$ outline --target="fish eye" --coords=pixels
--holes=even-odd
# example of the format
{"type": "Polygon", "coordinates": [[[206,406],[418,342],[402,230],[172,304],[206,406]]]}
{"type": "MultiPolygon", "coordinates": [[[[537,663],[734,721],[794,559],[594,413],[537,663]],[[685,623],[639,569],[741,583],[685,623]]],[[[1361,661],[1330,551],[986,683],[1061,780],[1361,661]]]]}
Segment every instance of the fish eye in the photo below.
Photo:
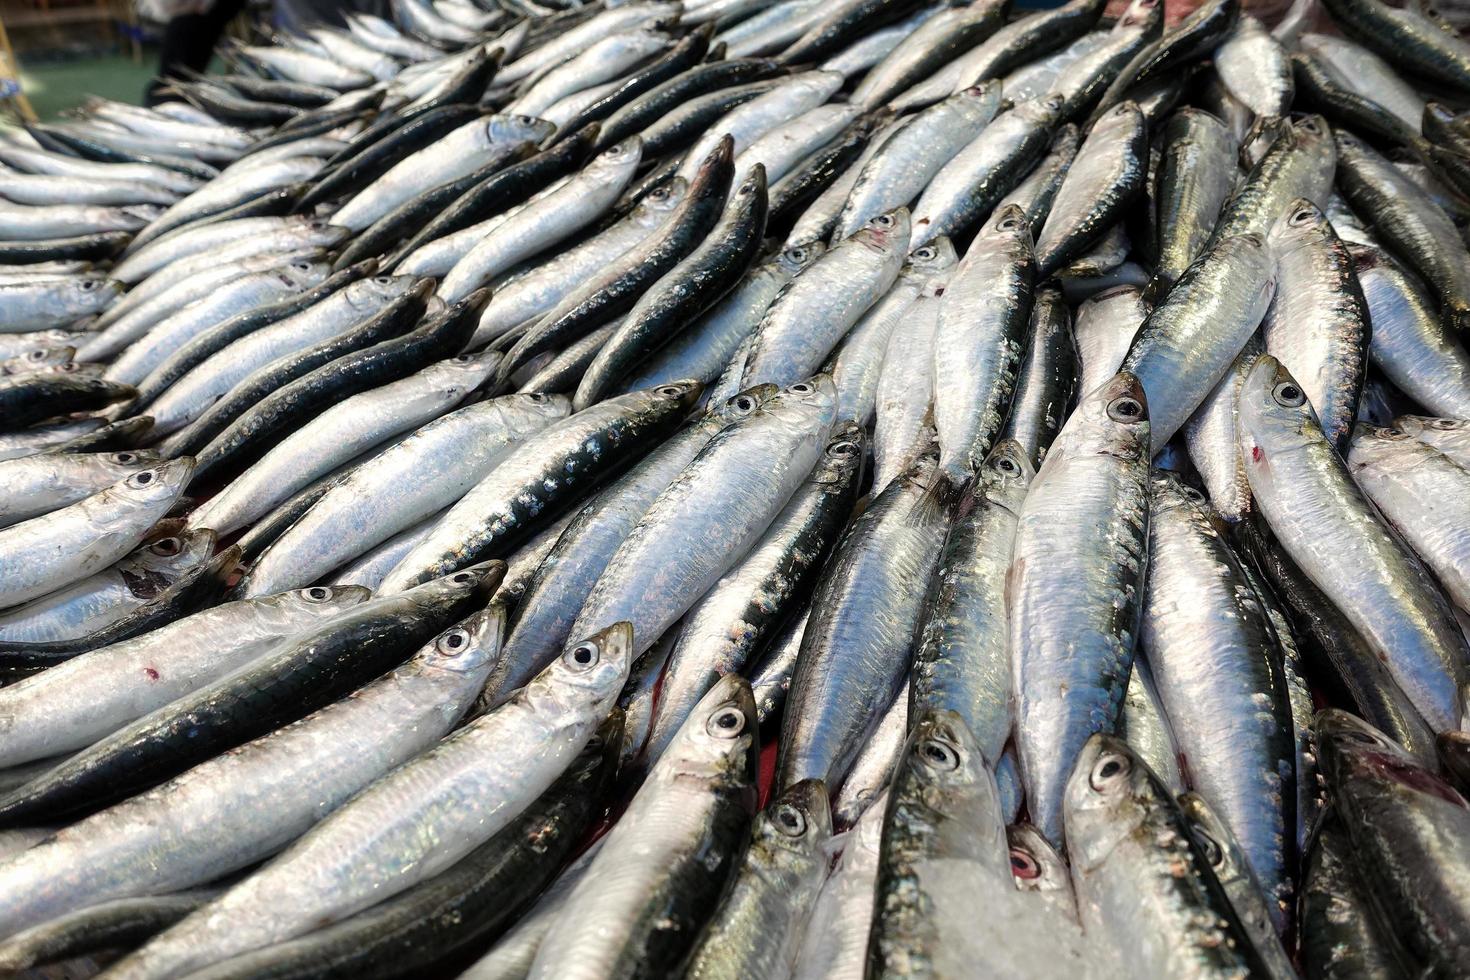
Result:
{"type": "Polygon", "coordinates": [[[1039,864],[1031,854],[1019,848],[1011,848],[1010,853],[1010,865],[1014,877],[1024,880],[1034,880],[1041,877],[1042,870],[1039,864]]]}
{"type": "Polygon", "coordinates": [[[292,268],[300,272],[309,271],[310,267],[309,263],[302,262],[292,263],[292,268]]]}
{"type": "Polygon", "coordinates": [[[661,386],[655,389],[656,394],[665,397],[677,397],[683,394],[684,390],[683,386],[670,384],[661,386]]]}
{"type": "Polygon", "coordinates": [[[167,537],[153,543],[150,547],[150,551],[158,555],[167,557],[176,555],[180,553],[182,549],[182,543],[178,537],[167,537]]]}
{"type": "Polygon", "coordinates": [[[45,360],[49,353],[44,349],[36,349],[29,352],[24,356],[26,360],[32,362],[40,362],[45,360]]]}
{"type": "Polygon", "coordinates": [[[99,287],[99,282],[96,280],[84,280],[79,284],[79,288],[84,291],[91,291],[99,287]]]}
{"type": "Polygon", "coordinates": [[[1126,423],[1137,422],[1143,415],[1143,405],[1136,399],[1127,395],[1116,398],[1107,405],[1107,415],[1115,421],[1126,423]]]}
{"type": "Polygon", "coordinates": [[[951,745],[944,741],[935,738],[931,738],[921,742],[917,749],[918,758],[931,768],[940,771],[953,771],[959,769],[961,761],[957,750],[951,745]]]}
{"type": "Polygon", "coordinates": [[[391,277],[385,276],[377,276],[372,280],[379,285],[387,285],[391,284],[391,277]]]}
{"type": "Polygon", "coordinates": [[[773,815],[773,825],[784,835],[794,838],[799,837],[805,833],[807,828],[807,822],[805,817],[799,809],[789,804],[781,804],[773,815]]]}
{"type": "Polygon", "coordinates": [[[1001,220],[997,226],[999,230],[1006,231],[1013,231],[1019,229],[1022,223],[1019,219],[1013,216],[1009,216],[1001,220]]]}
{"type": "Polygon", "coordinates": [[[1315,120],[1307,119],[1300,123],[1302,129],[1309,133],[1315,134],[1321,132],[1315,120]]]}
{"type": "Polygon", "coordinates": [[[576,645],[563,656],[563,662],[573,669],[580,671],[588,669],[597,664],[600,658],[600,652],[595,644],[589,641],[576,645]]]}
{"type": "Polygon", "coordinates": [[[447,656],[455,656],[464,651],[469,646],[470,638],[467,630],[459,628],[443,634],[436,643],[436,648],[438,652],[447,656]]]}
{"type": "Polygon", "coordinates": [[[1092,788],[1100,792],[1106,791],[1128,776],[1132,768],[1131,760],[1123,756],[1109,753],[1103,756],[1094,767],[1089,779],[1092,788]]]}
{"type": "Polygon", "coordinates": [[[755,399],[751,396],[742,394],[733,397],[726,403],[742,414],[747,414],[755,410],[757,403],[755,399]]]}
{"type": "Polygon", "coordinates": [[[1223,863],[1225,855],[1223,849],[1218,842],[1202,830],[1194,828],[1194,836],[1204,854],[1208,864],[1213,868],[1219,868],[1223,863]]]}
{"type": "Polygon", "coordinates": [[[802,263],[806,261],[808,253],[805,247],[798,246],[791,249],[787,252],[788,257],[793,261],[797,263],[802,263]]]}
{"type": "Polygon", "coordinates": [[[534,403],[543,403],[548,401],[549,396],[544,393],[537,392],[533,393],[530,393],[526,396],[534,403]]]}
{"type": "Polygon", "coordinates": [[[883,214],[875,217],[871,220],[870,224],[881,229],[887,229],[893,227],[894,223],[893,217],[888,214],[883,214]]]}
{"type": "Polygon", "coordinates": [[[460,354],[451,359],[454,363],[461,364],[469,363],[473,359],[472,355],[466,354],[460,354]]]}
{"type": "Polygon", "coordinates": [[[468,584],[477,581],[478,576],[469,572],[460,572],[450,577],[450,581],[456,584],[468,584]]]}
{"type": "Polygon", "coordinates": [[[136,454],[128,451],[122,451],[112,454],[111,458],[113,462],[120,464],[129,464],[135,462],[137,458],[136,454]]]}
{"type": "Polygon", "coordinates": [[[811,393],[814,389],[808,382],[799,382],[790,386],[790,391],[800,394],[804,394],[811,393]]]}
{"type": "Polygon", "coordinates": [[[156,476],[155,472],[151,470],[145,470],[134,474],[127,479],[127,485],[134,488],[143,488],[148,486],[155,482],[156,476]]]}
{"type": "Polygon", "coordinates": [[[832,455],[840,457],[850,457],[855,455],[859,448],[852,442],[848,440],[843,440],[832,444],[827,451],[832,455]]]}
{"type": "Polygon", "coordinates": [[[1020,474],[1020,468],[1017,462],[1008,456],[1002,456],[995,461],[994,465],[997,470],[1003,474],[1009,476],[1014,476],[1020,474]]]}
{"type": "Polygon", "coordinates": [[[706,727],[709,734],[717,738],[728,739],[733,738],[738,735],[744,730],[746,722],[745,714],[737,708],[731,707],[724,707],[715,712],[710,718],[706,727]]]}
{"type": "Polygon", "coordinates": [[[913,252],[913,258],[922,261],[930,261],[938,256],[934,248],[926,245],[918,249],[913,252]]]}
{"type": "Polygon", "coordinates": [[[1047,108],[1054,109],[1060,109],[1063,104],[1063,99],[1059,96],[1054,95],[1046,99],[1044,104],[1047,108]]]}
{"type": "Polygon", "coordinates": [[[1197,489],[1189,486],[1183,486],[1182,491],[1183,495],[1188,499],[1195,502],[1203,502],[1205,498],[1204,494],[1197,489]]]}
{"type": "Polygon", "coordinates": [[[332,592],[329,588],[323,587],[312,587],[302,591],[305,598],[311,601],[318,602],[324,601],[331,597],[332,592]]]}
{"type": "Polygon", "coordinates": [[[1277,384],[1272,391],[1272,397],[1280,406],[1293,408],[1302,406],[1306,400],[1305,394],[1298,385],[1290,381],[1285,381],[1277,384]]]}
{"type": "Polygon", "coordinates": [[[1289,220],[1289,223],[1295,226],[1301,226],[1309,223],[1313,220],[1314,214],[1312,210],[1306,207],[1296,210],[1289,220]]]}

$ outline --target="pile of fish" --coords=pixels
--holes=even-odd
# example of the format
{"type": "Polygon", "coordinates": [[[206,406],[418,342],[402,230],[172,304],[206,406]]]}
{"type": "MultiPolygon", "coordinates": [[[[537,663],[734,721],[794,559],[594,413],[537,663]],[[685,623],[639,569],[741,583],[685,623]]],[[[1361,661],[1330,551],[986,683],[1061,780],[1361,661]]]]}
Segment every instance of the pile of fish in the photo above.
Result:
{"type": "Polygon", "coordinates": [[[154,109],[94,98],[61,121],[0,132],[0,973],[54,964],[116,980],[413,977],[517,978],[1452,977],[1470,967],[1470,353],[1470,46],[1427,4],[1299,0],[1274,29],[1220,0],[1167,25],[1160,0],[1011,11],[1006,0],[941,5],[914,0],[393,0],[392,14],[224,47],[226,73],[178,79],[154,109]]]}

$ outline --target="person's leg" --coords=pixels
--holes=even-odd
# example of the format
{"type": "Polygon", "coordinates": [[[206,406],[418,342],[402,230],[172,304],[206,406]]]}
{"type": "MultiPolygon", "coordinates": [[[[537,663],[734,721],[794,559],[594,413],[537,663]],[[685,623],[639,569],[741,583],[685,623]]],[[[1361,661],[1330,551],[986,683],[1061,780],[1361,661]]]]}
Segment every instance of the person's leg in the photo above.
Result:
{"type": "Polygon", "coordinates": [[[145,92],[145,105],[152,105],[163,100],[158,90],[170,79],[181,77],[181,68],[202,72],[208,65],[215,47],[228,24],[243,7],[246,0],[216,0],[204,13],[179,15],[170,19],[166,25],[160,48],[160,62],[158,76],[150,82],[145,92]]]}

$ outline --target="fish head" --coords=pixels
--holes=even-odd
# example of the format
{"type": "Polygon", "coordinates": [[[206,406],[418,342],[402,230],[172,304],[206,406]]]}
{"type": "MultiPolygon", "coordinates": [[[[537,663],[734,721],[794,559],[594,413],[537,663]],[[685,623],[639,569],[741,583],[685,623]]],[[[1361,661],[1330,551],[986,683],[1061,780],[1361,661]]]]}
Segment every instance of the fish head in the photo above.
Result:
{"type": "Polygon", "coordinates": [[[1003,82],[999,79],[992,79],[963,89],[947,99],[946,103],[953,102],[957,104],[962,112],[976,120],[988,121],[994,117],[1000,106],[1003,94],[1003,82]]]}
{"type": "Polygon", "coordinates": [[[767,192],[767,175],[764,163],[757,162],[747,172],[740,184],[734,190],[726,204],[726,211],[732,211],[753,206],[754,199],[765,196],[767,192]]]}
{"type": "Polygon", "coordinates": [[[1117,21],[1113,29],[1114,34],[1126,31],[1140,29],[1146,37],[1157,37],[1162,29],[1164,13],[1164,0],[1132,0],[1117,21]]]}
{"type": "MultiPolygon", "coordinates": [[[[1123,459],[1131,459],[1147,453],[1150,445],[1150,432],[1147,396],[1139,379],[1128,370],[1119,372],[1082,400],[1077,411],[1064,427],[1057,440],[1062,445],[1079,443],[1089,452],[1105,453],[1123,459]]],[[[1048,459],[1057,452],[1055,447],[1048,459]]]]}
{"type": "Polygon", "coordinates": [[[443,632],[423,648],[419,654],[427,667],[462,674],[474,674],[487,673],[500,661],[506,629],[506,607],[501,601],[493,601],[482,610],[443,632]]]}
{"type": "Polygon", "coordinates": [[[708,410],[708,414],[723,425],[750,416],[780,391],[779,387],[772,383],[763,383],[746,389],[716,405],[712,405],[708,410]]]}
{"type": "Polygon", "coordinates": [[[329,262],[308,260],[304,259],[292,262],[277,270],[276,274],[284,285],[295,290],[302,290],[321,283],[333,272],[329,262]]]}
{"type": "Polygon", "coordinates": [[[544,427],[542,420],[557,420],[567,417],[571,412],[571,402],[569,396],[562,394],[552,394],[536,392],[527,392],[501,396],[514,410],[514,414],[532,420],[533,430],[544,427]]]}
{"type": "Polygon", "coordinates": [[[742,792],[751,811],[755,810],[758,748],[758,715],[749,681],[731,672],[725,675],[704,695],[676,734],[665,753],[668,764],[667,769],[662,758],[655,766],[655,775],[660,769],[673,774],[699,774],[742,792]]]}
{"type": "Polygon", "coordinates": [[[972,497],[982,497],[1007,509],[1018,517],[1022,503],[1037,472],[1026,450],[1017,440],[1007,438],[996,443],[986,458],[972,486],[972,497]]]}
{"type": "Polygon", "coordinates": [[[788,279],[794,277],[816,261],[826,250],[825,244],[819,241],[798,244],[786,249],[774,260],[779,267],[782,274],[788,279]]]}
{"type": "Polygon", "coordinates": [[[618,142],[599,153],[587,166],[587,172],[601,179],[617,180],[632,175],[641,161],[643,146],[641,138],[635,135],[618,142]]]}
{"type": "MultiPolygon", "coordinates": [[[[1025,209],[1018,204],[1008,204],[998,210],[988,221],[977,236],[977,242],[984,240],[981,249],[1000,248],[1030,252],[1033,238],[1032,231],[1025,209]]],[[[976,246],[972,243],[971,252],[976,252],[976,246]]]]}
{"type": "Polygon", "coordinates": [[[967,831],[982,839],[1003,840],[1005,823],[995,778],[987,764],[978,742],[961,715],[949,709],[927,708],[917,713],[912,720],[909,737],[904,747],[890,792],[902,799],[920,797],[936,812],[963,815],[967,831]]]}
{"type": "Polygon", "coordinates": [[[594,704],[613,706],[628,677],[634,646],[632,623],[621,621],[568,646],[560,657],[550,665],[542,675],[561,688],[570,688],[591,699],[594,704]]]}
{"type": "Polygon", "coordinates": [[[1459,809],[1470,809],[1470,803],[1436,772],[1426,767],[1392,739],[1365,721],[1338,709],[1323,709],[1313,720],[1324,777],[1334,798],[1387,797],[1393,805],[1426,804],[1431,808],[1449,806],[1459,809]]]}
{"type": "Polygon", "coordinates": [[[682,202],[688,192],[688,182],[685,178],[676,176],[668,180],[651,190],[640,199],[635,211],[639,218],[659,223],[682,202]]]}
{"type": "Polygon", "coordinates": [[[468,594],[490,595],[503,579],[506,569],[505,561],[490,560],[462,568],[416,586],[409,590],[417,600],[427,603],[452,603],[460,601],[468,594]]]}
{"type": "Polygon", "coordinates": [[[270,597],[277,608],[288,612],[295,611],[316,610],[319,615],[329,615],[341,612],[367,601],[373,594],[367,587],[354,585],[336,586],[314,586],[289,591],[270,597]]]}
{"type": "Polygon", "coordinates": [[[1012,874],[1017,888],[1023,891],[1047,892],[1070,891],[1071,886],[1068,868],[1058,852],[1046,839],[1039,829],[1030,824],[1016,824],[1007,828],[1007,834],[1012,874]]]}
{"type": "Polygon", "coordinates": [[[434,372],[434,379],[440,393],[452,404],[457,403],[485,382],[494,372],[503,357],[498,351],[481,351],[473,353],[462,353],[431,366],[429,370],[434,372]]]}
{"type": "Polygon", "coordinates": [[[1305,445],[1310,442],[1325,439],[1314,411],[1304,391],[1281,363],[1269,355],[1261,355],[1247,373],[1238,392],[1237,415],[1242,452],[1249,472],[1259,472],[1268,465],[1273,452],[1305,445]]]}
{"type": "Polygon", "coordinates": [[[657,403],[671,403],[685,414],[692,409],[704,392],[704,384],[696,379],[682,379],[662,384],[647,390],[647,396],[657,403]]]}
{"type": "Polygon", "coordinates": [[[906,253],[911,231],[911,222],[910,213],[907,207],[900,207],[893,210],[874,216],[865,225],[852,235],[848,241],[857,242],[876,251],[906,253]]]}
{"type": "Polygon", "coordinates": [[[539,143],[551,136],[555,131],[556,127],[554,123],[533,116],[513,114],[497,114],[489,117],[483,121],[485,136],[490,143],[525,142],[539,143]]]}
{"type": "Polygon", "coordinates": [[[767,401],[761,408],[762,412],[779,415],[793,425],[819,428],[824,439],[836,420],[837,394],[835,383],[828,373],[820,373],[787,386],[767,401]]]}
{"type": "Polygon", "coordinates": [[[902,274],[925,281],[937,274],[953,267],[959,261],[956,251],[948,236],[940,235],[910,252],[902,274]]]}
{"type": "Polygon", "coordinates": [[[1422,444],[1411,434],[1400,429],[1376,426],[1367,423],[1359,422],[1354,425],[1347,460],[1350,471],[1355,473],[1366,468],[1376,468],[1388,471],[1400,466],[1413,465],[1413,456],[1418,455],[1433,455],[1433,450],[1422,444]]]}
{"type": "Polygon", "coordinates": [[[1267,242],[1274,254],[1279,257],[1307,244],[1330,241],[1331,227],[1323,213],[1311,201],[1304,198],[1297,198],[1291,202],[1272,226],[1268,234],[1267,242]]]}
{"type": "Polygon", "coordinates": [[[1144,824],[1153,808],[1166,802],[1172,804],[1172,798],[1157,777],[1122,739],[1103,733],[1094,733],[1080,751],[1066,785],[1063,798],[1063,818],[1067,850],[1075,871],[1081,873],[1099,867],[1122,841],[1136,833],[1144,824]]]}
{"type": "Polygon", "coordinates": [[[1202,856],[1220,882],[1226,886],[1243,878],[1248,874],[1243,855],[1232,832],[1200,794],[1190,791],[1179,796],[1178,801],[1191,835],[1202,856]]]}
{"type": "Polygon", "coordinates": [[[833,825],[829,796],[824,782],[818,779],[806,779],[793,784],[772,800],[756,819],[752,846],[774,862],[803,864],[812,860],[819,854],[832,833],[833,825]]]}
{"type": "Polygon", "coordinates": [[[295,238],[300,244],[330,248],[343,243],[354,234],[351,229],[333,224],[321,219],[307,219],[301,223],[295,238]]]}
{"type": "Polygon", "coordinates": [[[66,288],[76,300],[102,306],[126,292],[126,286],[119,281],[100,277],[87,277],[68,280],[66,288]]]}
{"type": "Polygon", "coordinates": [[[187,484],[194,470],[195,461],[193,456],[183,456],[151,467],[134,472],[113,485],[112,490],[118,496],[139,503],[153,503],[177,498],[187,484]]]}
{"type": "Polygon", "coordinates": [[[183,530],[158,538],[143,545],[128,558],[129,563],[147,571],[164,572],[174,572],[193,567],[208,559],[215,549],[217,536],[213,530],[205,528],[183,530]]]}
{"type": "Polygon", "coordinates": [[[819,483],[846,487],[855,486],[865,459],[866,429],[855,420],[847,419],[840,422],[835,426],[814,472],[813,479],[819,483]]]}
{"type": "Polygon", "coordinates": [[[346,301],[355,309],[373,311],[400,296],[406,295],[416,282],[415,277],[407,275],[380,275],[358,280],[348,285],[343,292],[346,301]]]}

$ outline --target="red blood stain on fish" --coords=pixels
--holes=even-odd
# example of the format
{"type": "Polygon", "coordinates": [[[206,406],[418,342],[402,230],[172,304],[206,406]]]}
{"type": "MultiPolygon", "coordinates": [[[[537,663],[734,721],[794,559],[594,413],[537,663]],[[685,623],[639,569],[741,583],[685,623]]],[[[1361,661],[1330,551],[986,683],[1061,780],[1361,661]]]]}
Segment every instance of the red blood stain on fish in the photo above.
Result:
{"type": "Polygon", "coordinates": [[[1265,455],[1259,446],[1253,446],[1251,452],[1253,462],[1259,463],[1263,460],[1265,455]]]}
{"type": "Polygon", "coordinates": [[[160,673],[154,668],[145,666],[144,671],[145,676],[151,681],[156,681],[160,679],[160,673]]]}

